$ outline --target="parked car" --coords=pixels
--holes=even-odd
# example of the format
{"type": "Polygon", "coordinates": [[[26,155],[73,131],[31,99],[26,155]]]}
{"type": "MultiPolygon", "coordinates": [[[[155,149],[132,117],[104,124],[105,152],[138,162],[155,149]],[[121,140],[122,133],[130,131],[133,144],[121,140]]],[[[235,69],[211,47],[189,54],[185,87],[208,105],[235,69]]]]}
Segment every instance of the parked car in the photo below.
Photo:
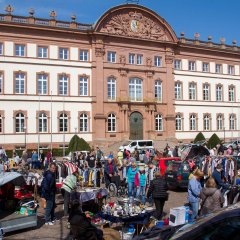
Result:
{"type": "Polygon", "coordinates": [[[172,161],[171,164],[169,164],[165,172],[165,175],[166,181],[169,187],[172,188],[176,189],[177,188],[187,188],[188,186],[188,180],[190,173],[190,167],[188,163],[189,162],[176,161],[172,161]]]}
{"type": "Polygon", "coordinates": [[[119,147],[119,150],[122,151],[125,149],[126,149],[131,153],[133,153],[136,147],[139,150],[148,149],[152,149],[154,148],[154,144],[153,140],[135,140],[123,145],[119,147]]]}
{"type": "Polygon", "coordinates": [[[182,160],[178,157],[174,157],[162,158],[156,158],[155,156],[154,160],[159,162],[158,163],[157,165],[159,169],[161,174],[164,176],[165,172],[167,168],[171,163],[173,161],[180,161],[182,160]]]}

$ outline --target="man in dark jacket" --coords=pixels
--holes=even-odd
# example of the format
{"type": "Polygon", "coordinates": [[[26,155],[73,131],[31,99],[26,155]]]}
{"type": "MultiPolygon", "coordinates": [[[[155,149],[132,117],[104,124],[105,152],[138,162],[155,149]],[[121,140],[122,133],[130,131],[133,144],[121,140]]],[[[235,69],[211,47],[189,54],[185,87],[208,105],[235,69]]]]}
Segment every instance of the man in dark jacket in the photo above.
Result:
{"type": "Polygon", "coordinates": [[[118,173],[117,167],[115,166],[114,161],[112,158],[108,158],[107,162],[105,163],[104,170],[104,176],[106,187],[108,187],[111,182],[111,178],[116,174],[118,173]]]}
{"type": "Polygon", "coordinates": [[[53,225],[55,218],[54,209],[55,211],[55,202],[56,184],[56,178],[55,174],[56,170],[56,165],[55,163],[51,163],[49,169],[44,174],[44,178],[42,184],[42,198],[45,198],[46,200],[45,219],[45,225],[53,225]]]}
{"type": "Polygon", "coordinates": [[[218,188],[220,189],[221,188],[226,188],[224,189],[228,188],[228,184],[227,184],[224,182],[223,182],[221,173],[223,169],[222,165],[220,164],[219,164],[215,167],[217,168],[213,171],[212,176],[214,179],[216,183],[218,188]]]}
{"type": "Polygon", "coordinates": [[[166,200],[168,199],[168,195],[167,191],[168,189],[167,184],[165,180],[161,175],[160,172],[156,172],[155,175],[155,179],[154,179],[150,182],[150,186],[147,194],[147,198],[149,198],[151,195],[152,194],[154,201],[156,209],[155,213],[153,215],[156,219],[160,220],[162,216],[163,210],[164,205],[166,200]]]}

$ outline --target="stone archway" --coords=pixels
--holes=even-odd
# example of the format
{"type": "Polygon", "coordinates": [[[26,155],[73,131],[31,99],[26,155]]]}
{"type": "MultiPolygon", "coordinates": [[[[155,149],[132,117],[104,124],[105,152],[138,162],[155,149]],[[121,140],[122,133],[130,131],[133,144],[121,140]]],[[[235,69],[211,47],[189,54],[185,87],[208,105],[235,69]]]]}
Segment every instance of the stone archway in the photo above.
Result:
{"type": "Polygon", "coordinates": [[[143,138],[143,117],[141,113],[137,112],[133,112],[130,116],[129,120],[130,122],[130,140],[142,140],[143,138]]]}

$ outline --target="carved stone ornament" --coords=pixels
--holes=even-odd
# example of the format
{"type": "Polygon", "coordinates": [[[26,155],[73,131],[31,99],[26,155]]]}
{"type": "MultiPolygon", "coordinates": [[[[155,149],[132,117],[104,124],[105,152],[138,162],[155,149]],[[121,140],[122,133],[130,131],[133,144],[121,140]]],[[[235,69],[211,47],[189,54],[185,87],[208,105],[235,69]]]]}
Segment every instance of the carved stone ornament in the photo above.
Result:
{"type": "Polygon", "coordinates": [[[147,57],[146,60],[146,65],[150,67],[152,66],[152,59],[149,57],[147,57]]]}
{"type": "Polygon", "coordinates": [[[174,56],[172,55],[165,55],[165,60],[166,64],[172,64],[174,60],[174,56]]]}
{"type": "Polygon", "coordinates": [[[135,12],[129,12],[129,10],[125,10],[125,11],[118,14],[114,13],[110,14],[107,20],[103,24],[100,29],[100,32],[123,36],[134,37],[145,39],[157,40],[168,41],[169,39],[165,32],[163,27],[158,20],[149,15],[145,13],[135,12]]]}
{"type": "Polygon", "coordinates": [[[105,53],[105,52],[104,48],[96,48],[95,51],[95,55],[98,57],[103,57],[105,53]]]}
{"type": "Polygon", "coordinates": [[[120,55],[120,63],[124,65],[126,64],[126,57],[124,55],[120,55]]]}
{"type": "Polygon", "coordinates": [[[119,69],[119,73],[122,77],[126,77],[127,76],[128,70],[126,69],[121,69],[123,68],[119,69]]]}

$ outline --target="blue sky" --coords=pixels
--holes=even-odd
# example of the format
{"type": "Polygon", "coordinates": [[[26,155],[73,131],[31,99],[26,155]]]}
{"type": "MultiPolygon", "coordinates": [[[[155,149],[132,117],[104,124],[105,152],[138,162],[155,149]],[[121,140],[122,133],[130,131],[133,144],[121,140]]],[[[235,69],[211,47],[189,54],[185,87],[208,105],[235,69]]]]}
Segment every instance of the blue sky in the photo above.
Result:
{"type": "MultiPolygon", "coordinates": [[[[239,28],[240,18],[239,10],[240,8],[240,0],[139,0],[140,4],[153,10],[166,20],[172,27],[179,37],[181,31],[185,32],[185,36],[188,38],[193,38],[194,33],[198,31],[201,40],[207,40],[208,35],[212,36],[214,42],[218,42],[221,37],[225,38],[227,43],[231,44],[234,39],[238,41],[237,45],[240,45],[240,26],[239,28]]],[[[55,10],[57,13],[57,19],[62,20],[70,20],[70,16],[74,13],[77,17],[77,21],[83,23],[95,23],[100,16],[111,7],[125,3],[125,0],[0,0],[0,12],[3,13],[6,5],[11,4],[15,9],[13,14],[27,16],[29,8],[34,8],[36,13],[36,17],[48,18],[50,10],[55,10]]]]}

